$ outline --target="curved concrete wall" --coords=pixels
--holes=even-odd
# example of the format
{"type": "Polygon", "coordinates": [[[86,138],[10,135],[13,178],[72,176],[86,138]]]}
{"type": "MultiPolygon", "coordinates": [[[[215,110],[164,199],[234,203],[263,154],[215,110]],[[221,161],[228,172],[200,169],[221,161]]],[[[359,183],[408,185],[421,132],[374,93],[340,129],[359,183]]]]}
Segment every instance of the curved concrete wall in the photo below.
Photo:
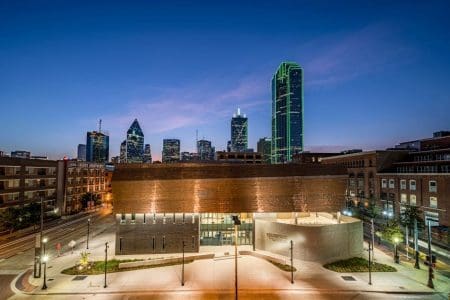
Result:
{"type": "Polygon", "coordinates": [[[294,244],[294,258],[309,261],[315,261],[325,263],[357,256],[361,255],[363,250],[363,239],[362,222],[352,218],[347,218],[349,222],[337,224],[323,225],[297,225],[281,223],[269,220],[255,219],[255,249],[267,251],[290,257],[290,241],[293,240],[294,244]]]}

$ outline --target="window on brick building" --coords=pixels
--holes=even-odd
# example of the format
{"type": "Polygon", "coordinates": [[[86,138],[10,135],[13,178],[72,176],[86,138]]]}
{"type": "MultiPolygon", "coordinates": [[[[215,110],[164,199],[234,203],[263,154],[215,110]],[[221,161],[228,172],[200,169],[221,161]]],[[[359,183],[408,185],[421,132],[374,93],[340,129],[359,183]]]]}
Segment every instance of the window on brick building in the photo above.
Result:
{"type": "Polygon", "coordinates": [[[410,190],[415,191],[416,189],[416,181],[414,180],[410,180],[409,184],[410,188],[410,190]]]}
{"type": "Polygon", "coordinates": [[[407,194],[402,193],[401,196],[401,202],[402,204],[406,204],[407,202],[407,194]]]}
{"type": "Polygon", "coordinates": [[[402,179],[401,181],[400,179],[400,188],[402,189],[406,189],[406,180],[402,179]]]}
{"type": "Polygon", "coordinates": [[[387,179],[382,179],[381,182],[381,187],[383,188],[387,188],[387,179]]]}
{"type": "Polygon", "coordinates": [[[389,179],[389,188],[395,188],[395,180],[393,179],[389,179]]]}
{"type": "Polygon", "coordinates": [[[429,182],[429,192],[437,192],[437,182],[432,180],[430,181],[429,182]]]}
{"type": "Polygon", "coordinates": [[[437,197],[430,197],[430,202],[429,207],[432,208],[437,208],[438,206],[437,197]]]}
{"type": "Polygon", "coordinates": [[[417,202],[416,204],[416,195],[412,195],[411,193],[410,198],[410,205],[415,206],[416,206],[417,202]]]}

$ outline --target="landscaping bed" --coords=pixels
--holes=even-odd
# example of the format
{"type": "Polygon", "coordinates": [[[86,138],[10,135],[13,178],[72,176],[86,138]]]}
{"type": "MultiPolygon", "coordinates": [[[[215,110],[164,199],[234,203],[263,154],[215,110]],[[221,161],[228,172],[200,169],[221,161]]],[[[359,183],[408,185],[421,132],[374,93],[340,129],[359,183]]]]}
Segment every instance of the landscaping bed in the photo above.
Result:
{"type": "MultiPolygon", "coordinates": [[[[78,266],[74,266],[70,268],[64,269],[61,273],[68,275],[98,275],[104,273],[104,261],[95,261],[90,263],[90,267],[87,267],[80,270],[78,266]]],[[[138,261],[140,260],[116,260],[114,259],[107,262],[107,272],[110,273],[128,271],[152,268],[169,266],[176,265],[180,265],[180,262],[155,265],[152,265],[136,267],[123,269],[119,269],[119,263],[138,261]]],[[[186,260],[185,264],[191,263],[194,260],[186,260]]]]}
{"type": "MultiPolygon", "coordinates": [[[[368,260],[359,257],[356,257],[345,260],[338,261],[331,263],[326,264],[323,266],[327,269],[337,272],[343,273],[362,272],[369,272],[368,260]]],[[[397,272],[396,268],[388,265],[377,263],[372,263],[371,270],[373,272],[397,272]]]]}
{"type": "MultiPolygon", "coordinates": [[[[271,260],[267,260],[271,263],[283,271],[290,272],[291,272],[291,266],[292,265],[282,264],[271,260]]],[[[296,270],[296,268],[294,267],[292,267],[293,270],[292,271],[295,272],[296,270]]]]}

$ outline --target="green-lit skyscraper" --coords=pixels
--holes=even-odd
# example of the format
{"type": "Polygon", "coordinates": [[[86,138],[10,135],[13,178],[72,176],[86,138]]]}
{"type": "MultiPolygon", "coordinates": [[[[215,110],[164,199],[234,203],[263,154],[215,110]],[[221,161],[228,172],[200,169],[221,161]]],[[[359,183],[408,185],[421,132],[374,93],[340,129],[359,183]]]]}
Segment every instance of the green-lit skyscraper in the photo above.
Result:
{"type": "Polygon", "coordinates": [[[271,145],[272,151],[272,163],[283,163],[291,161],[293,154],[303,151],[303,134],[304,130],[303,125],[303,69],[297,63],[291,62],[282,62],[272,79],[272,140],[271,145]]]}

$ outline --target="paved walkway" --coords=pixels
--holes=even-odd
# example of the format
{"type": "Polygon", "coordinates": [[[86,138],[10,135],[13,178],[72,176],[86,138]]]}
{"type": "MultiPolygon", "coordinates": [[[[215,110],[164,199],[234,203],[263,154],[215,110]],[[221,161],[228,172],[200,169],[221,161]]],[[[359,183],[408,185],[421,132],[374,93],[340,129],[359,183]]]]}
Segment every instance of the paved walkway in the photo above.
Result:
{"type": "MultiPolygon", "coordinates": [[[[234,247],[201,247],[201,252],[215,252],[217,258],[197,261],[185,265],[185,285],[181,287],[181,265],[114,273],[107,275],[108,288],[104,288],[104,275],[92,275],[80,280],[74,280],[75,276],[63,275],[61,271],[75,264],[79,258],[79,254],[83,249],[76,251],[72,254],[67,253],[60,257],[51,257],[47,270],[48,290],[41,290],[42,280],[28,276],[29,283],[37,287],[32,291],[27,293],[15,290],[18,295],[12,298],[21,298],[19,294],[55,296],[65,295],[140,294],[151,292],[155,294],[200,295],[205,294],[225,295],[224,299],[228,298],[233,294],[234,286],[234,247]],[[232,255],[227,256],[224,252],[228,252],[232,255]]],[[[352,273],[346,274],[333,272],[323,268],[321,264],[296,260],[293,262],[296,268],[294,285],[290,283],[290,273],[281,270],[272,264],[262,259],[246,255],[240,255],[238,261],[239,289],[242,294],[265,294],[290,292],[295,293],[316,292],[327,293],[372,293],[411,294],[411,296],[429,296],[436,292],[440,292],[441,299],[446,299],[450,289],[447,278],[439,276],[435,280],[436,290],[429,289],[426,285],[428,273],[426,269],[416,270],[411,263],[404,262],[400,265],[394,264],[392,257],[376,249],[375,256],[377,262],[393,265],[400,271],[392,273],[372,273],[372,279],[373,285],[368,285],[368,273],[352,273]],[[356,281],[346,281],[341,277],[346,275],[352,276],[356,281]]],[[[90,241],[91,260],[104,260],[104,245],[106,241],[110,242],[109,257],[114,257],[114,235],[112,230],[108,230],[90,241]]],[[[131,258],[156,258],[164,255],[134,255],[115,257],[122,259],[131,258]]],[[[243,246],[239,250],[248,250],[251,248],[243,246]]],[[[178,256],[178,254],[171,254],[163,257],[178,256]]]]}

